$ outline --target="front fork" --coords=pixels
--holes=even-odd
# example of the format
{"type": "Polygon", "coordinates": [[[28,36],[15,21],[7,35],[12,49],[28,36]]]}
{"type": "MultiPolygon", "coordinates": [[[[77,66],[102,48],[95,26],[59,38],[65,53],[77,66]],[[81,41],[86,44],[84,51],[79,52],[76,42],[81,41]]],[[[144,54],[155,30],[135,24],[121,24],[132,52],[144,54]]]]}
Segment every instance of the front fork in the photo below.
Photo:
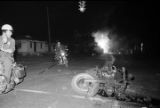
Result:
{"type": "Polygon", "coordinates": [[[60,57],[59,64],[66,64],[64,65],[68,66],[67,58],[64,57],[60,57]]]}

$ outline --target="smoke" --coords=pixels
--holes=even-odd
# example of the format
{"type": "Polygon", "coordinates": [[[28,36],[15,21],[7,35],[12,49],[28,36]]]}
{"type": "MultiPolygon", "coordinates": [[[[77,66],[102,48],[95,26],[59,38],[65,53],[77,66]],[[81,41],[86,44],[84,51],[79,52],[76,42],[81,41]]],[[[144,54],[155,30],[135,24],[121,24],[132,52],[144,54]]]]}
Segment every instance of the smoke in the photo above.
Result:
{"type": "Polygon", "coordinates": [[[92,37],[94,37],[94,39],[97,49],[96,47],[97,51],[101,51],[100,50],[105,54],[110,53],[110,50],[111,42],[108,36],[110,34],[107,32],[102,33],[104,32],[96,32],[92,34],[92,37]]]}
{"type": "Polygon", "coordinates": [[[98,30],[94,32],[92,32],[92,36],[94,39],[94,47],[95,51],[96,51],[101,54],[102,59],[106,60],[105,61],[105,64],[113,64],[115,61],[116,60],[114,55],[117,54],[125,54],[129,53],[127,52],[130,46],[129,47],[130,43],[130,40],[129,42],[127,37],[122,35],[123,34],[119,35],[116,32],[116,30],[107,28],[103,28],[100,30],[98,30]]]}
{"type": "Polygon", "coordinates": [[[98,31],[93,33],[92,34],[93,39],[94,37],[95,46],[95,50],[102,53],[102,56],[101,56],[105,61],[105,65],[112,65],[114,63],[115,59],[115,58],[112,53],[113,46],[114,48],[117,44],[118,43],[114,44],[115,42],[114,43],[114,38],[111,38],[110,33],[109,31],[98,31]]]}

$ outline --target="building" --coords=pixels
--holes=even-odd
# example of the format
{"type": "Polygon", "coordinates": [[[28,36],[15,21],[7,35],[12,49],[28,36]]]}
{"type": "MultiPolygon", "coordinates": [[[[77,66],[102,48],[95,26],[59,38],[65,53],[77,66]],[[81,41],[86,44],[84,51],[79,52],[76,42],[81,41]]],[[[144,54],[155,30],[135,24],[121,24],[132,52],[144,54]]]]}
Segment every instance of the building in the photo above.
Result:
{"type": "MultiPolygon", "coordinates": [[[[41,41],[29,39],[18,39],[20,40],[16,40],[16,47],[17,53],[23,55],[23,56],[28,55],[39,55],[43,54],[48,53],[48,43],[45,41],[41,41]]],[[[53,45],[51,45],[51,52],[55,51],[54,50],[53,45]]]]}

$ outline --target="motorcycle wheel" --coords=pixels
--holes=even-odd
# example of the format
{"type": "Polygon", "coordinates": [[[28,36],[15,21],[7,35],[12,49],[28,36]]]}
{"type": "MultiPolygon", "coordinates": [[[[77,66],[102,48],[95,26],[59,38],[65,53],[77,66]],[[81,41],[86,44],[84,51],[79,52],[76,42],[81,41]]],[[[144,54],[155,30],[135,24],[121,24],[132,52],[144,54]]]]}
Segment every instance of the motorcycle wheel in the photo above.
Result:
{"type": "Polygon", "coordinates": [[[15,85],[16,85],[14,81],[12,81],[8,84],[7,85],[6,90],[3,92],[4,94],[9,92],[14,89],[15,85]]]}
{"type": "Polygon", "coordinates": [[[61,57],[58,61],[58,64],[61,65],[63,64],[62,58],[61,57]]]}
{"type": "Polygon", "coordinates": [[[81,73],[73,77],[71,84],[73,89],[77,92],[88,96],[91,97],[96,95],[99,89],[98,85],[99,86],[100,85],[96,82],[86,81],[87,80],[95,80],[95,78],[90,75],[86,73],[81,73]]]}
{"type": "Polygon", "coordinates": [[[20,78],[22,79],[19,79],[19,82],[15,85],[17,85],[23,82],[24,78],[20,78]]]}
{"type": "Polygon", "coordinates": [[[5,76],[1,75],[0,76],[0,94],[1,94],[6,90],[7,86],[7,81],[5,76]]]}
{"type": "Polygon", "coordinates": [[[68,60],[66,58],[64,61],[65,66],[68,67],[68,60]]]}

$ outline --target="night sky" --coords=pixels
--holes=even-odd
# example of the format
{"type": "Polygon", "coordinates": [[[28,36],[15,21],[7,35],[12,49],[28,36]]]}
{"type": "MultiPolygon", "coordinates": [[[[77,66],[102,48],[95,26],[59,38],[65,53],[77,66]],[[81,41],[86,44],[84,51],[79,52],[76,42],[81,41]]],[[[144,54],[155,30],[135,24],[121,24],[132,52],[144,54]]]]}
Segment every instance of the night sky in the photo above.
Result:
{"type": "Polygon", "coordinates": [[[18,39],[19,38],[23,38],[24,35],[30,35],[33,39],[42,40],[48,40],[48,34],[47,15],[47,11],[46,6],[49,10],[49,17],[52,43],[57,40],[69,42],[73,42],[72,41],[76,32],[80,33],[84,35],[92,32],[96,30],[105,28],[114,29],[119,36],[125,36],[129,39],[136,37],[149,43],[153,39],[152,43],[158,42],[159,33],[158,35],[159,27],[159,20],[158,16],[159,12],[158,7],[155,3],[145,1],[143,2],[134,2],[120,1],[116,1],[107,1],[109,2],[101,1],[87,1],[86,11],[84,13],[80,13],[78,9],[78,2],[68,1],[63,2],[63,1],[58,2],[54,1],[53,2],[49,1],[33,1],[35,2],[28,1],[24,1],[0,2],[0,25],[5,24],[3,23],[8,23],[12,24],[15,30],[14,33],[14,38],[18,39]]]}

